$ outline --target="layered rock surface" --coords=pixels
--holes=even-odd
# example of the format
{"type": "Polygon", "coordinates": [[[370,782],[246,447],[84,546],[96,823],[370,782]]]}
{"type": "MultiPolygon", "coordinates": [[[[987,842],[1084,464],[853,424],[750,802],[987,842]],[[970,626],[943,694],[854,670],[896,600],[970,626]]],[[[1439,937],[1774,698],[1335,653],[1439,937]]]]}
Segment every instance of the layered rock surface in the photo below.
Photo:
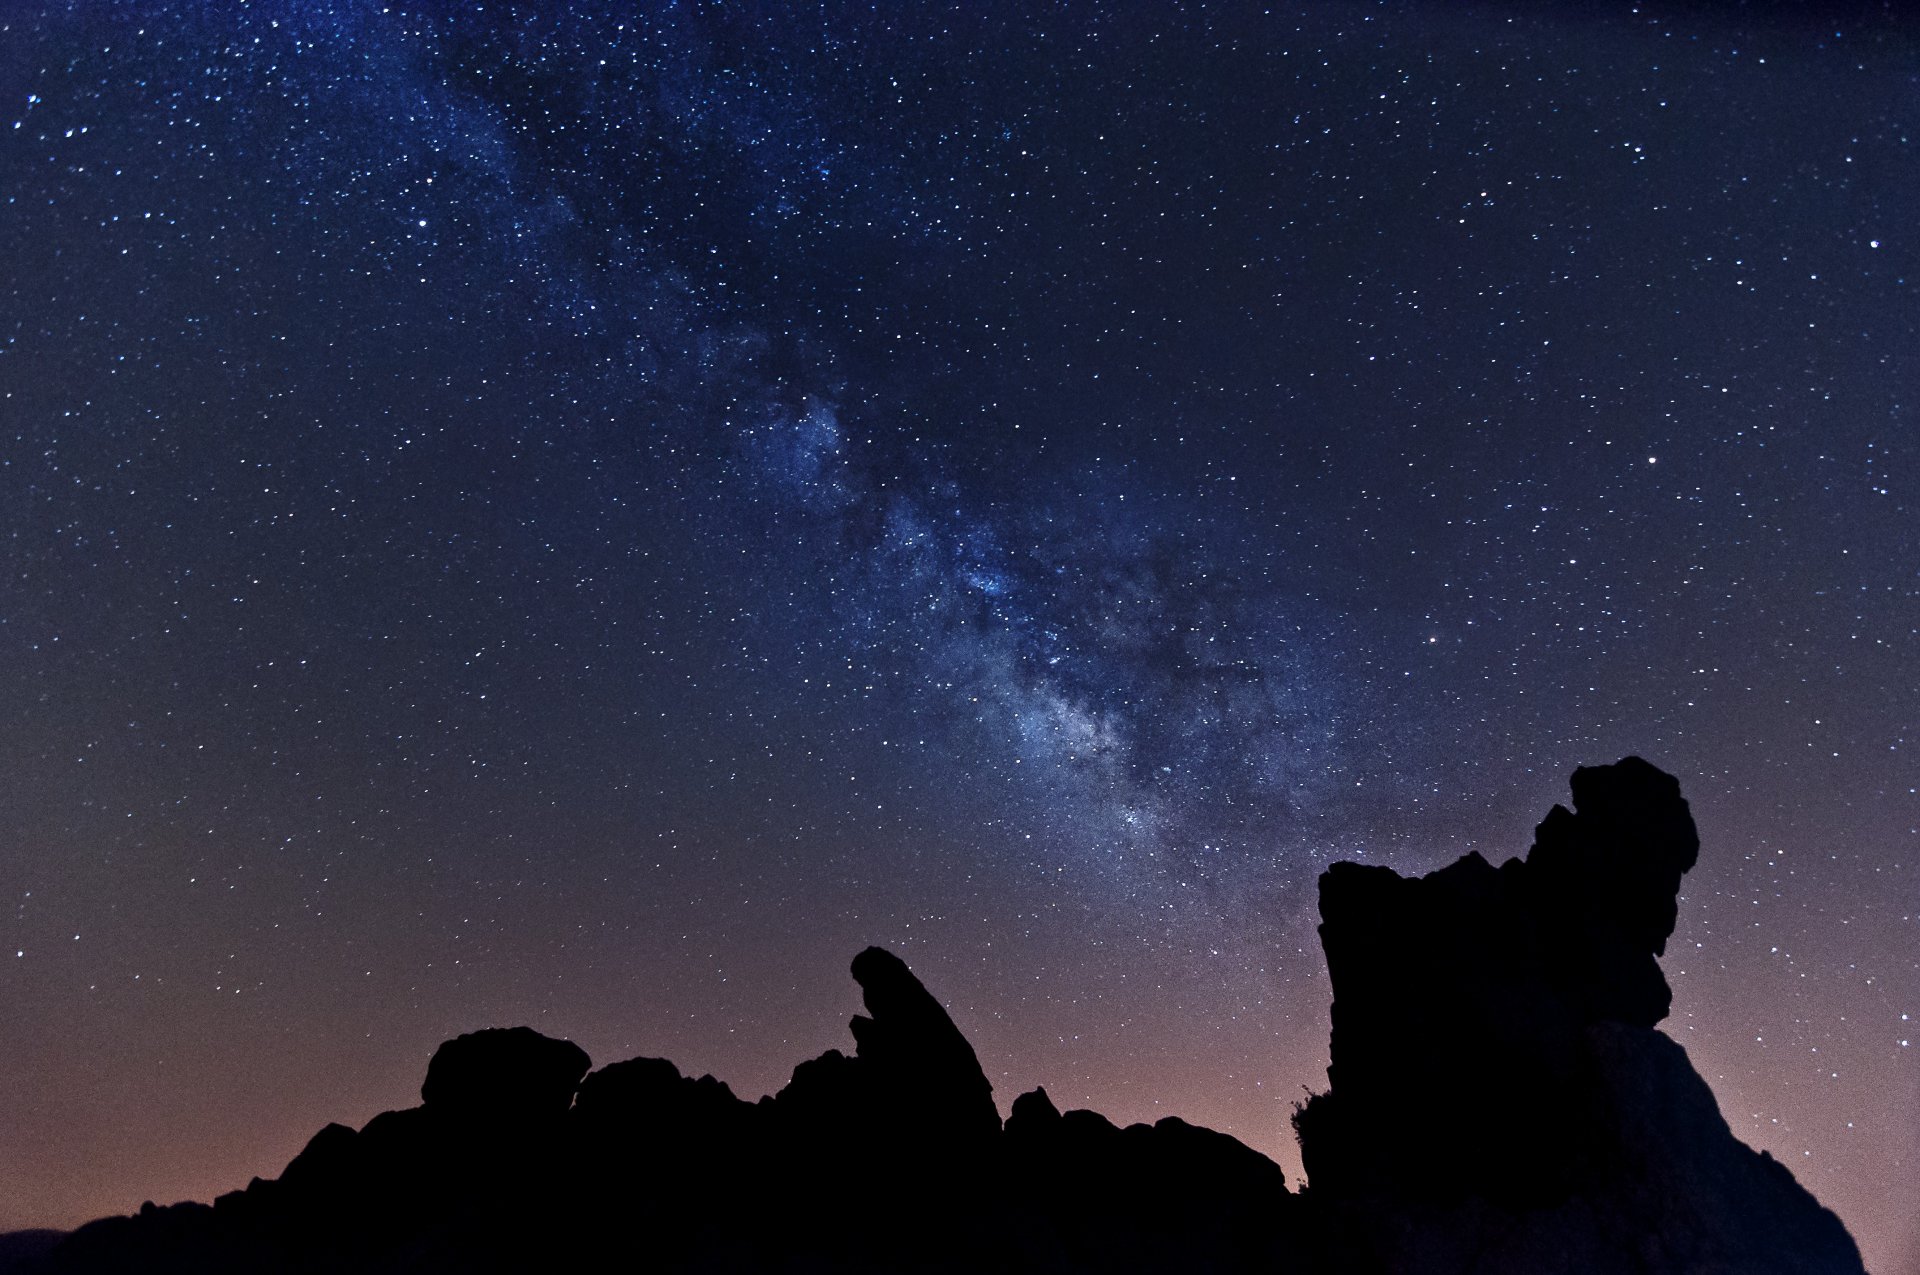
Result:
{"type": "Polygon", "coordinates": [[[1094,1111],[1059,1111],[1043,1089],[1018,1096],[1004,1126],[972,1046],[938,1002],[894,954],[870,947],[852,962],[867,1012],[850,1022],[855,1048],[802,1062],[781,1092],[749,1104],[713,1077],[688,1078],[666,1059],[638,1058],[594,1070],[579,1047],[522,1028],[481,1030],[445,1043],[430,1062],[419,1106],[321,1130],[279,1177],[218,1198],[89,1224],[55,1247],[17,1245],[16,1272],[459,1272],[624,1268],[676,1271],[1469,1272],[1847,1272],[1861,1269],[1850,1237],[1779,1165],[1736,1141],[1680,1047],[1654,1029],[1671,1000],[1656,960],[1675,925],[1677,887],[1699,847],[1674,779],[1632,758],[1574,774],[1572,810],[1553,808],[1526,858],[1494,867],[1476,855],[1412,881],[1383,868],[1338,863],[1321,878],[1322,934],[1335,993],[1331,1083],[1295,1116],[1311,1187],[1291,1194],[1278,1167],[1231,1137],[1171,1118],[1121,1129],[1094,1111]]]}

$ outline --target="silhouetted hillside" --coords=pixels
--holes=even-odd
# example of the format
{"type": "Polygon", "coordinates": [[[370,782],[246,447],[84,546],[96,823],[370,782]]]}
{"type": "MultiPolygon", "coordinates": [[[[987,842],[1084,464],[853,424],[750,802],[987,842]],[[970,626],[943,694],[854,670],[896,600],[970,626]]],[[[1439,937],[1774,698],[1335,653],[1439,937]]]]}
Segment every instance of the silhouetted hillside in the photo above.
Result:
{"type": "Polygon", "coordinates": [[[1059,1111],[1042,1088],[1017,1097],[1003,1126],[972,1046],[897,956],[869,947],[851,965],[868,1012],[851,1020],[855,1048],[802,1062],[781,1092],[748,1104],[712,1077],[686,1078],[667,1060],[639,1058],[593,1070],[579,1047],[522,1028],[481,1030],[443,1044],[430,1062],[419,1106],[321,1130],[279,1177],[217,1198],[89,1223],[40,1257],[25,1240],[13,1268],[63,1272],[406,1272],[640,1269],[677,1271],[1354,1272],[1859,1272],[1854,1242],[1782,1166],[1736,1141],[1681,1047],[1653,1029],[1671,1000],[1656,960],[1675,922],[1675,893],[1699,846],[1676,782],[1643,761],[1576,771],[1573,812],[1554,807],[1527,857],[1494,868],[1476,854],[1418,880],[1381,868],[1338,863],[1321,877],[1322,936],[1335,989],[1331,1084],[1295,1116],[1311,1186],[1293,1194],[1276,1165],[1232,1138],[1173,1118],[1120,1129],[1094,1111],[1059,1111]]]}

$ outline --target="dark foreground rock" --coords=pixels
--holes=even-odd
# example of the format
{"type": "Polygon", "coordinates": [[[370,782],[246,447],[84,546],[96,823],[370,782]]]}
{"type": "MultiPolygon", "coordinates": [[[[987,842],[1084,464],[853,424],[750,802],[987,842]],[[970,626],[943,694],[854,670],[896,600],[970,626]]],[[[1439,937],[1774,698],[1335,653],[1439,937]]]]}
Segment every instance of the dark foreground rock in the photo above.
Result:
{"type": "Polygon", "coordinates": [[[1736,1140],[1681,1046],[1654,1029],[1672,997],[1656,963],[1675,924],[1679,878],[1694,865],[1699,840],[1676,780],[1637,758],[1574,773],[1574,809],[1552,808],[1526,857],[1493,867],[1475,853],[1421,879],[1403,879],[1389,869],[1337,863],[1321,877],[1321,932],[1333,988],[1330,1090],[1311,1098],[1295,1119],[1317,1217],[1357,1269],[1403,1272],[1514,1271],[1857,1272],[1861,1261],[1846,1230],[1777,1163],[1736,1140]]]}
{"type": "Polygon", "coordinates": [[[38,1228],[0,1233],[0,1275],[25,1275],[46,1270],[52,1251],[64,1238],[66,1233],[52,1229],[38,1228]]]}
{"type": "Polygon", "coordinates": [[[1655,1030],[1671,998],[1656,961],[1674,927],[1677,887],[1699,847],[1674,779],[1633,758],[1575,773],[1573,811],[1554,807],[1527,857],[1495,868],[1476,855],[1415,881],[1381,868],[1337,864],[1321,878],[1322,932],[1335,993],[1331,1085],[1295,1115],[1311,1186],[1293,1194],[1273,1163],[1230,1137],[1171,1118],[1120,1128],[1094,1111],[1059,1111],[1043,1089],[1017,1096],[1004,1127],[974,1050],[943,1008],[894,954],[870,947],[851,966],[867,1011],[850,1022],[855,1047],[802,1062],[781,1092],[750,1104],[713,1077],[688,1078],[666,1059],[638,1058],[594,1070],[579,1047],[522,1028],[481,1030],[444,1044],[430,1063],[419,1106],[321,1130],[279,1177],[218,1198],[94,1222],[55,1244],[24,1244],[17,1269],[65,1272],[411,1272],[638,1269],[691,1272],[1527,1272],[1859,1272],[1859,1257],[1844,1229],[1776,1163],[1736,1141],[1680,1046],[1655,1030]]]}

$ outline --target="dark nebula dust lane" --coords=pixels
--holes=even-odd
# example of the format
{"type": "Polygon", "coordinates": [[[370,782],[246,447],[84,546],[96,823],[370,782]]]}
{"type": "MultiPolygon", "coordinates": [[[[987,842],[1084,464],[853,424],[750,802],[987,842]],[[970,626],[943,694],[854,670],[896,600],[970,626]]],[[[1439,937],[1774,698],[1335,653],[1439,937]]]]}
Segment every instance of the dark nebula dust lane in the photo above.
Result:
{"type": "Polygon", "coordinates": [[[1172,1113],[1228,1131],[1300,1174],[1287,1116],[1328,1062],[1314,880],[1341,857],[1427,872],[1468,850],[1517,855],[1574,767],[1640,753],[1681,778],[1704,844],[1663,964],[1676,1000],[1666,1027],[1712,1084],[1735,1134],[1771,1152],[1849,1223],[1875,1271],[1920,1261],[1902,1183],[1920,1160],[1920,803],[1913,764],[1920,600],[1915,444],[1914,29],[1889,7],[1783,17],[1698,6],[1353,5],[856,10],[850,6],[217,2],[13,5],[0,25],[0,461],[0,1008],[14,1028],[0,1113],[0,1227],[48,1225],[221,1190],[283,1165],[314,1128],[402,1103],[438,1041],[480,1025],[527,1023],[607,1058],[661,1054],[756,1097],[842,1032],[845,953],[884,943],[940,992],[1003,1100],[1035,1085],[1124,1121],[1172,1113]]]}

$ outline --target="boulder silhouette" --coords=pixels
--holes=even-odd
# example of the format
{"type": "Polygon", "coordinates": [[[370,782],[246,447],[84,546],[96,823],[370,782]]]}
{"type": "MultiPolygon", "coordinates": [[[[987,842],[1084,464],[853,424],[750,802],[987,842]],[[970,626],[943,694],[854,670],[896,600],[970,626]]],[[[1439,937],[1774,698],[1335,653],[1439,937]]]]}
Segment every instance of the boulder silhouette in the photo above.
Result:
{"type": "Polygon", "coordinates": [[[589,1074],[579,1087],[571,1117],[581,1134],[617,1141],[633,1155],[666,1155],[698,1143],[708,1143],[729,1132],[738,1133],[752,1106],[736,1098],[729,1086],[709,1075],[695,1079],[683,1076],[669,1060],[655,1058],[638,1058],[606,1066],[589,1074]]]}
{"type": "Polygon", "coordinates": [[[621,1198],[629,1210],[635,1207],[686,1210],[739,1187],[766,1158],[757,1108],[738,1099],[727,1085],[710,1076],[686,1078],[666,1059],[638,1058],[605,1066],[585,1077],[568,1120],[568,1152],[583,1195],[599,1192],[621,1198]]]}
{"type": "Polygon", "coordinates": [[[558,1119],[568,1110],[578,1085],[592,1063],[583,1049],[569,1041],[552,1039],[526,1027],[483,1029],[443,1043],[434,1053],[420,1091],[423,1104],[432,1111],[453,1117],[487,1120],[529,1120],[558,1119]]]}
{"type": "Polygon", "coordinates": [[[1016,1096],[1004,1126],[1004,1132],[1010,1145],[1044,1145],[1043,1140],[1052,1136],[1062,1116],[1043,1086],[1016,1096]]]}

